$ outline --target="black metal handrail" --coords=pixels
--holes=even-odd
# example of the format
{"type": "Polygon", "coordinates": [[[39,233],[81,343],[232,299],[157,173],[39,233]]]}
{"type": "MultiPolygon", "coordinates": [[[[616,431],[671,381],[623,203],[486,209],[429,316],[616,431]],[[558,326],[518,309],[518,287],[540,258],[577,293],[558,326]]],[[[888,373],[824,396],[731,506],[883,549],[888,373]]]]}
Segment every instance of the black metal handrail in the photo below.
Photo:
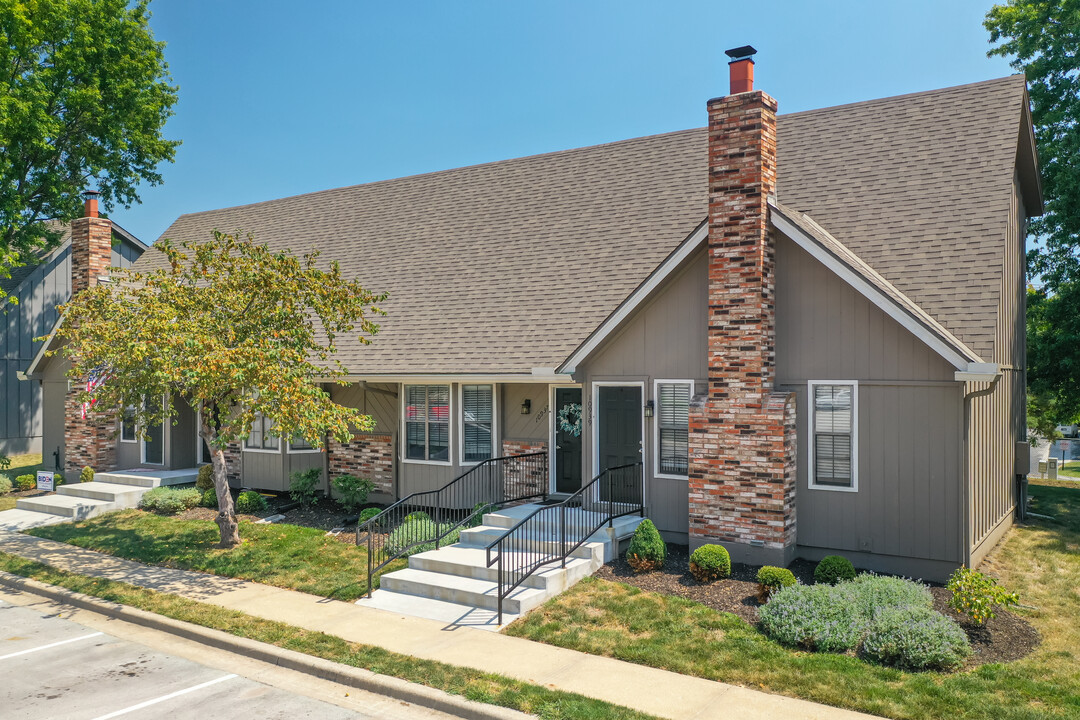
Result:
{"type": "Polygon", "coordinates": [[[548,456],[545,451],[490,459],[481,462],[439,489],[413,493],[392,504],[377,515],[356,526],[356,545],[367,545],[367,596],[371,597],[376,573],[398,558],[456,542],[462,526],[472,522],[485,513],[508,503],[546,497],[548,492],[548,456]],[[428,521],[407,522],[412,515],[419,512],[426,513],[428,521]]]}
{"type": "Polygon", "coordinates": [[[503,601],[530,576],[542,567],[558,562],[564,567],[569,556],[605,525],[612,527],[616,518],[634,514],[644,515],[642,463],[638,462],[606,469],[577,491],[561,502],[539,508],[518,522],[499,538],[486,546],[487,568],[495,565],[498,587],[498,624],[502,625],[503,601]]]}

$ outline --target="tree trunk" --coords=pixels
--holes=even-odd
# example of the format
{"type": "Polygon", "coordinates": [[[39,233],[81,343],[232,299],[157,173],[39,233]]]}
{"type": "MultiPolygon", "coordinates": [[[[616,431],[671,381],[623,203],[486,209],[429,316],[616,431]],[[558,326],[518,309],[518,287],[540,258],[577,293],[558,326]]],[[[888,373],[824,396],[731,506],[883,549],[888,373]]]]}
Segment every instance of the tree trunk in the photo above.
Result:
{"type": "Polygon", "coordinates": [[[203,412],[201,434],[211,451],[213,476],[219,511],[215,520],[219,527],[220,535],[219,548],[229,549],[242,544],[238,531],[238,522],[228,482],[227,468],[224,450],[216,445],[217,433],[211,421],[212,412],[203,412]]]}

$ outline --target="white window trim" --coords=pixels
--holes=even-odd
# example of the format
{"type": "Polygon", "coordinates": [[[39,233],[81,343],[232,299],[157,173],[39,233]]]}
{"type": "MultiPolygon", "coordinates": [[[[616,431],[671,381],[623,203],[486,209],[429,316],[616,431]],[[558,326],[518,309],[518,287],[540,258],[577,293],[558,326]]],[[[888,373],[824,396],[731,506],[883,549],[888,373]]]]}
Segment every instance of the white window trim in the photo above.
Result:
{"type": "MultiPolygon", "coordinates": [[[[593,471],[591,477],[584,482],[590,481],[600,473],[599,464],[598,419],[599,406],[598,399],[600,387],[639,387],[642,406],[639,413],[641,425],[641,452],[643,469],[646,465],[644,404],[646,400],[646,381],[593,381],[591,385],[589,417],[590,427],[590,436],[592,443],[592,463],[593,471]]],[[[642,475],[643,485],[645,481],[644,471],[642,475]]]]}
{"type": "Polygon", "coordinates": [[[660,454],[660,430],[659,415],[660,409],[659,386],[663,384],[685,384],[690,386],[690,398],[692,402],[695,390],[695,381],[691,379],[654,379],[653,388],[654,413],[653,418],[653,477],[662,479],[687,480],[689,475],[679,475],[667,473],[661,473],[659,468],[660,454]]]}
{"type": "MultiPolygon", "coordinates": [[[[166,428],[169,426],[163,421],[162,426],[162,434],[161,438],[162,446],[161,454],[162,460],[158,463],[146,461],[146,441],[141,438],[136,438],[140,445],[140,465],[150,465],[158,467],[164,467],[167,463],[167,454],[166,450],[167,436],[166,428]]],[[[162,409],[165,405],[165,396],[163,395],[161,401],[162,409]]]]}
{"type": "Polygon", "coordinates": [[[270,454],[278,455],[282,454],[284,443],[283,439],[278,435],[278,447],[274,449],[260,448],[249,448],[246,444],[249,438],[245,438],[241,443],[242,452],[247,453],[270,454]]]}
{"type": "Polygon", "coordinates": [[[400,462],[407,464],[441,466],[441,467],[452,466],[454,462],[455,435],[454,428],[456,424],[454,420],[456,409],[454,400],[453,383],[442,383],[411,382],[401,384],[399,388],[399,395],[401,399],[400,410],[400,462]],[[448,423],[448,461],[411,459],[407,458],[408,442],[406,431],[406,412],[407,394],[405,388],[409,386],[430,386],[433,385],[443,385],[448,387],[449,414],[448,423]]]}
{"type": "MultiPolygon", "coordinates": [[[[561,389],[577,389],[582,390],[582,406],[586,405],[582,384],[559,384],[549,386],[548,399],[548,425],[549,433],[548,442],[549,492],[553,493],[557,492],[556,485],[556,456],[555,458],[557,436],[556,419],[556,390],[561,389]]],[[[584,406],[582,418],[584,424],[585,420],[584,413],[584,406]]],[[[583,427],[582,432],[586,432],[583,427]]]]}
{"type": "Polygon", "coordinates": [[[499,385],[493,382],[469,382],[457,384],[458,392],[458,399],[460,429],[458,440],[458,449],[461,467],[473,467],[485,461],[466,461],[465,456],[464,440],[465,436],[464,400],[463,391],[464,385],[490,385],[492,389],[492,420],[491,443],[491,459],[497,458],[501,456],[497,433],[499,419],[498,415],[499,397],[499,385]]]}
{"type": "Polygon", "coordinates": [[[129,440],[123,438],[125,425],[129,425],[123,419],[124,414],[123,410],[120,414],[120,428],[119,441],[120,443],[135,444],[140,442],[138,435],[137,425],[132,423],[135,434],[134,438],[129,440]]]}
{"type": "Polygon", "coordinates": [[[807,466],[808,470],[807,485],[808,489],[852,493],[858,491],[858,381],[852,380],[814,380],[808,382],[807,405],[809,412],[807,420],[807,436],[806,441],[808,462],[807,466]],[[851,465],[852,483],[850,487],[818,484],[815,482],[814,465],[814,415],[815,411],[814,394],[814,388],[820,385],[830,386],[839,385],[848,385],[852,387],[852,438],[851,465]]]}
{"type": "Polygon", "coordinates": [[[322,453],[326,448],[325,442],[323,448],[319,448],[293,449],[291,440],[286,443],[286,453],[292,455],[322,453]]]}

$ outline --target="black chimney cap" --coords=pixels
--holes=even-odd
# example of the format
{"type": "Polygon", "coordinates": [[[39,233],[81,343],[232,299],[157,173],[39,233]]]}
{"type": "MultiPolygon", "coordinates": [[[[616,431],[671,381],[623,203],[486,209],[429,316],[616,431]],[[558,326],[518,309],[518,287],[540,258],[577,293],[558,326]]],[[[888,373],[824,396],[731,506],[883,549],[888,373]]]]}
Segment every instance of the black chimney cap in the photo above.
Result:
{"type": "Polygon", "coordinates": [[[725,53],[731,58],[731,62],[736,62],[741,60],[752,59],[752,57],[757,51],[753,46],[748,45],[726,50],[725,53]]]}

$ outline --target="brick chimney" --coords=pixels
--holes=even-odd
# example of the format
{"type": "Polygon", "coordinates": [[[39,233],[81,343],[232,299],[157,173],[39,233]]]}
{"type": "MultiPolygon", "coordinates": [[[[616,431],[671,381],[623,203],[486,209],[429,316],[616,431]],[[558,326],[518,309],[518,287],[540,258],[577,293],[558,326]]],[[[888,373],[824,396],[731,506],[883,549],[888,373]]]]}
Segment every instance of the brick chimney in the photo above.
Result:
{"type": "MultiPolygon", "coordinates": [[[[100,472],[114,469],[116,464],[115,417],[101,417],[91,413],[83,419],[81,405],[77,399],[78,390],[85,387],[85,379],[71,379],[65,398],[65,430],[62,469],[68,482],[76,478],[84,466],[89,466],[100,472]]],[[[112,261],[112,222],[108,219],[99,217],[97,191],[86,191],[84,195],[84,215],[71,222],[71,295],[98,284],[99,279],[107,277],[112,261]]]]}
{"type": "Polygon", "coordinates": [[[764,92],[753,90],[753,47],[730,49],[731,94],[708,101],[709,225],[708,248],[708,394],[696,398],[691,410],[689,492],[690,537],[692,548],[708,542],[722,542],[737,561],[787,565],[793,554],[795,539],[795,421],[794,394],[775,392],[775,247],[768,221],[768,197],[776,192],[776,101],[764,92]]]}
{"type": "Polygon", "coordinates": [[[84,195],[84,216],[71,222],[71,255],[72,293],[95,285],[99,279],[108,275],[108,270],[111,265],[112,239],[112,224],[110,220],[98,216],[98,192],[88,190],[84,195]]]}

